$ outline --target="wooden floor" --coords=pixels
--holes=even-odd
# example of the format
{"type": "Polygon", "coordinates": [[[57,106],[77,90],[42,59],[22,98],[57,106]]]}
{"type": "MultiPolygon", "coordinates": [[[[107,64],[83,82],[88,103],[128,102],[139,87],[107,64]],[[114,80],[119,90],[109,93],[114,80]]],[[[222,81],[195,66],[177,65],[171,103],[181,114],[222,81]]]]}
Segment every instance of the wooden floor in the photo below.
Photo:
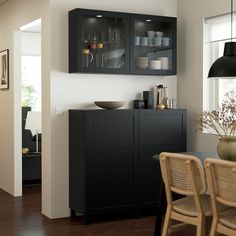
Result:
{"type": "MultiPolygon", "coordinates": [[[[41,196],[40,192],[41,190],[39,186],[33,187],[25,187],[23,191],[25,196],[15,198],[0,190],[0,236],[59,236],[63,235],[68,236],[138,236],[153,236],[155,217],[151,216],[133,219],[115,219],[97,222],[87,225],[83,225],[82,219],[80,217],[72,218],[74,219],[69,218],[50,220],[42,215],[40,212],[41,206],[41,196]]],[[[177,236],[186,235],[190,236],[195,235],[194,228],[191,227],[184,232],[180,232],[177,234],[173,234],[173,236],[177,236]]]]}

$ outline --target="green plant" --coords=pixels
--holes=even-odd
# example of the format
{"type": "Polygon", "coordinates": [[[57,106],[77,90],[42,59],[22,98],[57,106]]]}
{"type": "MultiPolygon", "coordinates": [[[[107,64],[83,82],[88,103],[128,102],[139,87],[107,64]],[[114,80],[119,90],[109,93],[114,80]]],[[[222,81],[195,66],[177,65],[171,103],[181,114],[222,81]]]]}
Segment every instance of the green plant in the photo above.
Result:
{"type": "Polygon", "coordinates": [[[27,86],[22,86],[22,106],[27,106],[34,107],[35,105],[36,100],[35,93],[36,91],[32,85],[25,85],[27,86]]]}
{"type": "Polygon", "coordinates": [[[234,90],[229,91],[231,92],[226,93],[223,101],[221,105],[217,110],[209,111],[205,111],[200,115],[198,116],[196,120],[197,120],[198,128],[201,130],[207,131],[211,133],[216,133],[219,137],[230,136],[232,136],[231,137],[236,135],[236,94],[234,90]]]}

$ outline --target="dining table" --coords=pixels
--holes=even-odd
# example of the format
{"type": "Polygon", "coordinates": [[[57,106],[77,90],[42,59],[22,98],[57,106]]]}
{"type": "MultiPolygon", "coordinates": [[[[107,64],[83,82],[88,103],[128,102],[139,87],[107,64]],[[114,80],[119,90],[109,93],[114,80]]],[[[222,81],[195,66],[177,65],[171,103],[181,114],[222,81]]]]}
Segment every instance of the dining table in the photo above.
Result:
{"type": "MultiPolygon", "coordinates": [[[[159,198],[157,202],[157,208],[156,219],[155,223],[154,236],[160,236],[161,234],[161,229],[163,216],[165,215],[166,207],[167,206],[166,202],[165,189],[164,184],[162,179],[159,188],[159,198]]],[[[191,152],[185,152],[181,154],[183,154],[196,156],[201,162],[204,167],[204,163],[207,158],[212,158],[219,159],[219,157],[216,151],[195,151],[191,152]]],[[[159,163],[159,154],[157,154],[153,156],[154,161],[155,160],[158,161],[158,165],[159,163]]],[[[180,196],[178,194],[174,194],[173,197],[173,199],[178,199],[180,196]]],[[[159,167],[159,171],[161,171],[160,169],[160,165],[159,167]]]]}

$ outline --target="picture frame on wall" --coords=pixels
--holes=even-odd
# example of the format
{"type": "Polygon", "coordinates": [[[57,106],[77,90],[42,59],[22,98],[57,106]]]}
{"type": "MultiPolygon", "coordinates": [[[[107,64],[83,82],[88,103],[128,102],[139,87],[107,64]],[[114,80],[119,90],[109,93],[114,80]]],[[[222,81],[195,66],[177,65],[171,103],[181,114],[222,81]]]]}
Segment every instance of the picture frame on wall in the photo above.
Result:
{"type": "Polygon", "coordinates": [[[9,49],[5,49],[7,50],[0,51],[0,90],[4,90],[9,89],[9,49]]]}

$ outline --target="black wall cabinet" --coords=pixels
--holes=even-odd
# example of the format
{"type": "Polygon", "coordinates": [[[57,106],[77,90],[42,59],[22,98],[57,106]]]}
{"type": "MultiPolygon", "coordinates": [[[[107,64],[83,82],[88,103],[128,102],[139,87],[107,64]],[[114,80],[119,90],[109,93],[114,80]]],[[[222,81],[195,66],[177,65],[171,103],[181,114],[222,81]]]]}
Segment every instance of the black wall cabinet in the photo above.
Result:
{"type": "Polygon", "coordinates": [[[170,17],[156,16],[124,13],[105,11],[81,9],[74,9],[69,12],[69,73],[98,73],[121,74],[154,75],[176,75],[176,17],[170,17]]]}
{"type": "Polygon", "coordinates": [[[186,114],[185,110],[177,109],[171,110],[69,110],[69,165],[70,201],[69,205],[73,214],[77,212],[84,214],[86,220],[90,215],[127,210],[132,210],[155,209],[157,205],[159,189],[161,177],[157,162],[151,157],[155,154],[165,151],[182,152],[186,151],[186,114]]]}

